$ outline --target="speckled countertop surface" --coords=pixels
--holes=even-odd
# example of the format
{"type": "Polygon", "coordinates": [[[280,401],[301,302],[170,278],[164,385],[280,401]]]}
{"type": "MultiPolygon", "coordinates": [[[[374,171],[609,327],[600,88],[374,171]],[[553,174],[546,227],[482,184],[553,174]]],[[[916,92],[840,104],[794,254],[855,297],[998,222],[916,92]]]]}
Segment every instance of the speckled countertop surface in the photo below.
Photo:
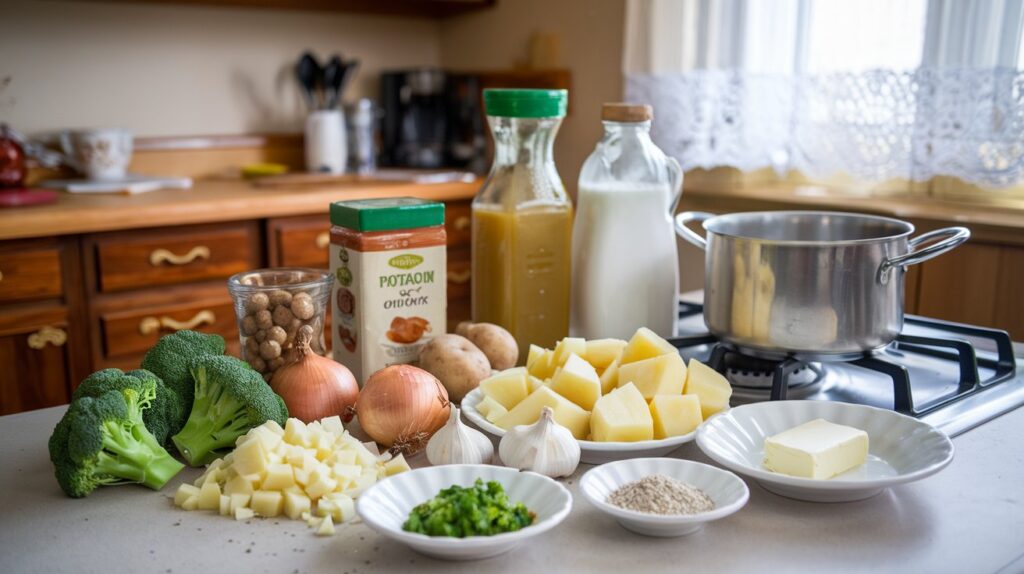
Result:
{"type": "MultiPolygon", "coordinates": [[[[388,542],[361,523],[341,525],[335,537],[319,538],[303,522],[277,518],[238,522],[206,512],[182,512],[172,506],[171,497],[178,483],[198,476],[198,470],[187,469],[160,493],[133,486],[102,488],[81,501],[65,498],[54,481],[46,449],[47,439],[64,406],[0,418],[0,553],[3,572],[180,572],[333,572],[497,572],[600,571],[803,572],[1014,572],[1024,572],[1024,409],[1017,410],[955,438],[956,458],[947,469],[918,483],[897,487],[864,502],[819,505],[781,498],[750,482],[751,498],[745,509],[691,536],[677,539],[647,539],[624,530],[577,495],[569,518],[549,534],[498,558],[460,564],[433,560],[388,542]]],[[[693,443],[676,451],[673,456],[708,462],[693,443]]],[[[590,467],[585,465],[566,483],[575,496],[578,475],[590,467]]]]}

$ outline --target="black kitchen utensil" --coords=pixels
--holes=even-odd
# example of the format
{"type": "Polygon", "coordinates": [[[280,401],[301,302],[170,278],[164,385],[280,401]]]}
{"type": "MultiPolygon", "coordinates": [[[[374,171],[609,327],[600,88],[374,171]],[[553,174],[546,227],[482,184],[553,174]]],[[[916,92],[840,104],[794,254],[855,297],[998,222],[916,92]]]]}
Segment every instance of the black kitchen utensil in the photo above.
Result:
{"type": "Polygon", "coordinates": [[[339,55],[335,54],[324,67],[323,72],[323,83],[326,101],[326,109],[334,109],[340,101],[346,69],[339,55]]]}
{"type": "Polygon", "coordinates": [[[314,110],[319,109],[320,101],[319,89],[322,79],[323,74],[320,65],[313,54],[307,51],[303,53],[296,65],[296,75],[300,85],[302,86],[304,95],[310,110],[314,110]]]}

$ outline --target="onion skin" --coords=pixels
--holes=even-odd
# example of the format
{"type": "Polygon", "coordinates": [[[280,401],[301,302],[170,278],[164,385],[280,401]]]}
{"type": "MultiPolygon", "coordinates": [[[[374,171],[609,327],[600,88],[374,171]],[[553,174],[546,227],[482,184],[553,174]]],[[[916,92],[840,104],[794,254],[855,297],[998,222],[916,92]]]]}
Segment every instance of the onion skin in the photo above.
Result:
{"type": "Polygon", "coordinates": [[[446,423],[451,408],[447,392],[439,380],[428,372],[409,365],[392,365],[376,372],[367,380],[356,401],[355,410],[361,428],[375,441],[395,453],[413,454],[423,449],[432,435],[446,423]]]}
{"type": "Polygon", "coordinates": [[[348,412],[357,399],[359,391],[358,385],[352,372],[345,366],[329,358],[318,355],[312,351],[309,345],[311,338],[301,331],[296,341],[296,347],[288,363],[276,371],[271,381],[271,388],[283,399],[291,417],[297,418],[307,423],[336,415],[351,418],[348,412]]]}

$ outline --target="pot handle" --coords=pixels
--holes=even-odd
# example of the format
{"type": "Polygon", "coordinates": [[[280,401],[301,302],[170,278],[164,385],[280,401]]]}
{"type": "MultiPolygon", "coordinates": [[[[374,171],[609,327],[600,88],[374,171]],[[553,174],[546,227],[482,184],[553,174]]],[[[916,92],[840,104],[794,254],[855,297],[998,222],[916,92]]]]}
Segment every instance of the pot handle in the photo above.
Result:
{"type": "Polygon", "coordinates": [[[890,271],[895,268],[921,263],[944,253],[962,244],[970,238],[970,230],[964,227],[949,227],[926,233],[910,240],[909,244],[911,251],[903,255],[885,259],[882,263],[879,270],[879,278],[883,285],[887,282],[890,271]],[[922,249],[915,249],[918,245],[935,241],[922,249]]]}
{"type": "Polygon", "coordinates": [[[678,235],[693,245],[703,250],[706,250],[707,243],[705,238],[685,226],[691,222],[703,222],[715,216],[714,214],[705,212],[687,212],[679,213],[675,218],[675,230],[678,235]]]}

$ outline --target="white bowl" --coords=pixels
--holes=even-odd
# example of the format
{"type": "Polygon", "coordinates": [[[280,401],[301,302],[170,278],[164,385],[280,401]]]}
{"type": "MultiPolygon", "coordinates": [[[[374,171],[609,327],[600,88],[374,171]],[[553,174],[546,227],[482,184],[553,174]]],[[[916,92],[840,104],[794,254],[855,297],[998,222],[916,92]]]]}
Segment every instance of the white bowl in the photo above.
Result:
{"type": "Polygon", "coordinates": [[[888,410],[846,403],[810,400],[772,401],[739,406],[708,421],[698,429],[697,444],[702,451],[716,462],[740,474],[757,480],[765,489],[786,497],[817,502],[836,502],[861,500],[878,494],[890,486],[920,480],[937,472],[949,464],[954,456],[954,447],[947,435],[920,420],[888,410]],[[820,480],[784,475],[768,470],[763,464],[765,439],[780,432],[818,418],[864,430],[869,436],[869,459],[859,467],[827,480],[820,480]]]}
{"type": "Polygon", "coordinates": [[[686,535],[700,530],[706,523],[730,515],[744,506],[749,498],[749,491],[745,483],[733,473],[705,464],[687,460],[667,458],[644,458],[613,462],[599,466],[585,473],[580,482],[580,489],[585,498],[598,509],[614,517],[624,528],[640,534],[658,537],[674,537],[686,535]],[[658,515],[629,510],[610,504],[606,500],[612,492],[626,483],[659,473],[689,484],[702,490],[714,501],[715,508],[711,511],[689,515],[658,515]]]}
{"type": "MultiPolygon", "coordinates": [[[[578,440],[581,450],[581,462],[589,464],[601,464],[612,461],[634,458],[663,456],[677,449],[683,444],[695,439],[697,432],[694,431],[685,435],[656,440],[628,442],[602,442],[583,440],[578,440]]],[[[498,437],[503,436],[506,431],[487,420],[476,408],[483,399],[482,393],[478,387],[466,395],[461,402],[461,409],[466,418],[481,430],[498,437]]]]}
{"type": "Polygon", "coordinates": [[[444,465],[417,469],[395,475],[377,483],[360,495],[357,501],[357,512],[366,524],[386,537],[405,544],[417,551],[432,557],[453,560],[473,560],[491,557],[507,552],[522,542],[547,531],[559,524],[571,512],[572,496],[564,486],[549,478],[536,473],[488,465],[444,465]],[[476,536],[463,538],[437,537],[403,531],[402,525],[414,507],[435,497],[440,490],[454,485],[471,486],[477,478],[501,483],[512,502],[520,502],[537,515],[534,524],[517,531],[488,536],[476,536]]]}

